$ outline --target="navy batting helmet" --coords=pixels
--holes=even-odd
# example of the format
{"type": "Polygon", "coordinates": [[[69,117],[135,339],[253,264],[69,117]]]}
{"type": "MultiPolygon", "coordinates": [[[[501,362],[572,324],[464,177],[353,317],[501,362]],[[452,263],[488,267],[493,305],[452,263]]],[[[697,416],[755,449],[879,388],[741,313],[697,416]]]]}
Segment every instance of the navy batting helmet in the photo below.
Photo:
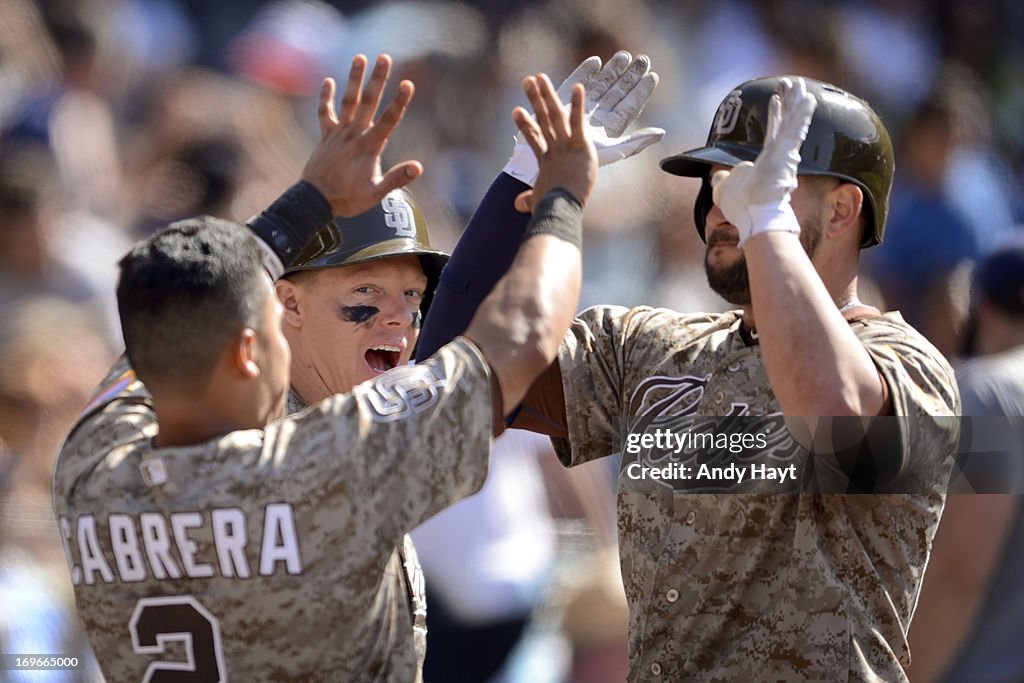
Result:
{"type": "Polygon", "coordinates": [[[396,256],[417,255],[428,281],[421,305],[421,313],[425,315],[437,286],[441,272],[450,255],[430,247],[425,218],[411,194],[402,188],[388,193],[377,207],[352,218],[336,218],[316,235],[300,252],[285,276],[298,272],[353,265],[396,256]]]}
{"type": "MultiPolygon", "coordinates": [[[[867,227],[861,240],[861,249],[879,244],[883,236],[894,169],[894,155],[889,135],[882,121],[866,102],[833,85],[806,78],[807,91],[816,97],[817,106],[801,149],[800,174],[831,176],[853,183],[860,187],[866,197],[867,227]]],[[[708,175],[711,164],[733,166],[743,161],[754,161],[763,147],[770,97],[779,91],[781,77],[768,77],[745,82],[729,93],[719,106],[711,127],[705,146],[663,159],[660,167],[671,174],[702,178],[702,186],[694,207],[694,219],[701,239],[705,240],[706,217],[713,203],[708,175]]]]}

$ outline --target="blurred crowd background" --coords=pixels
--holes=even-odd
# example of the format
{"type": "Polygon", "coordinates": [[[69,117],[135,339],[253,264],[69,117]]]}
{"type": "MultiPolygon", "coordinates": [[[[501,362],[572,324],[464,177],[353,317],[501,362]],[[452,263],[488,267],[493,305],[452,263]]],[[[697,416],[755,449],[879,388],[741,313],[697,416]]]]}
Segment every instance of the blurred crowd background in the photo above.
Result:
{"type": "MultiPolygon", "coordinates": [[[[897,148],[897,175],[885,244],[865,253],[861,298],[905,317],[953,358],[969,305],[971,263],[1020,230],[1024,202],[1024,5],[1008,0],[689,0],[685,2],[590,0],[425,2],[203,0],[0,0],[0,653],[85,653],[49,500],[49,473],[60,440],[121,346],[114,302],[115,262],[131,243],[176,219],[203,212],[243,222],[295,181],[316,137],[316,89],[325,74],[344,79],[353,54],[389,52],[396,60],[397,76],[415,81],[417,96],[386,152],[389,160],[419,159],[427,173],[410,188],[426,212],[434,245],[448,249],[512,149],[511,108],[524,102],[522,76],[545,70],[556,83],[591,53],[607,58],[620,49],[650,54],[662,81],[641,122],[668,130],[664,142],[625,162],[604,169],[586,215],[584,306],[599,303],[666,305],[681,310],[723,310],[724,304],[707,289],[691,209],[699,183],[659,172],[658,159],[702,143],[719,101],[738,83],[763,74],[795,73],[833,82],[867,99],[884,118],[897,148]]],[[[593,683],[623,680],[625,673],[625,608],[615,555],[614,470],[600,463],[565,473],[544,441],[514,435],[496,449],[494,479],[475,507],[418,532],[432,602],[449,626],[517,645],[494,680],[593,683]],[[488,533],[459,532],[484,523],[488,533]]],[[[88,668],[72,673],[0,673],[0,680],[95,681],[88,668]]]]}

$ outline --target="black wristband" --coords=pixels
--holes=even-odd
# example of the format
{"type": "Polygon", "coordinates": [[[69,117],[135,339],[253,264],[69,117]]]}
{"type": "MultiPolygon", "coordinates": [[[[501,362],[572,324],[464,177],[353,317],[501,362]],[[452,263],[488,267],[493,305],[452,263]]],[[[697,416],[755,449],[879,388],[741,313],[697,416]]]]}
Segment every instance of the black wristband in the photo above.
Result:
{"type": "Polygon", "coordinates": [[[249,221],[247,225],[277,256],[286,270],[291,266],[302,248],[311,240],[313,236],[333,220],[333,214],[330,204],[321,192],[313,185],[305,181],[299,181],[285,192],[266,209],[249,221]]]}
{"type": "Polygon", "coordinates": [[[570,193],[566,189],[559,187],[549,192],[541,198],[536,207],[523,239],[528,239],[536,235],[546,234],[554,236],[573,244],[578,248],[582,248],[582,224],[583,208],[581,203],[570,193]]]}

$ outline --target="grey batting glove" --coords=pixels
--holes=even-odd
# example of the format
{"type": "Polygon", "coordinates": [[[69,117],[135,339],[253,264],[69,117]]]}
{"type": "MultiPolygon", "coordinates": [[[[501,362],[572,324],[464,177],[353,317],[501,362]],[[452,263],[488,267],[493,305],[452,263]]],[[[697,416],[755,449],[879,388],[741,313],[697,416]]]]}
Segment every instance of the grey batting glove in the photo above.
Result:
{"type": "Polygon", "coordinates": [[[713,201],[721,210],[726,219],[738,229],[740,247],[755,234],[777,231],[799,234],[800,227],[790,204],[790,195],[797,186],[801,147],[804,141],[817,103],[813,95],[807,92],[804,79],[797,79],[795,83],[783,78],[781,82],[781,94],[772,95],[769,106],[767,129],[764,145],[755,162],[741,162],[729,170],[719,170],[711,176],[710,183],[713,189],[713,201]]]}
{"type": "MultiPolygon", "coordinates": [[[[600,166],[610,164],[632,156],[663,138],[665,130],[649,126],[624,136],[624,130],[638,119],[658,84],[658,74],[650,70],[650,58],[644,54],[633,58],[627,51],[619,51],[603,67],[599,57],[593,56],[583,61],[556,90],[560,100],[567,109],[572,89],[577,82],[583,84],[586,90],[585,107],[589,136],[596,146],[600,166]]],[[[538,174],[537,160],[531,148],[516,136],[512,155],[503,171],[532,187],[538,174]]]]}

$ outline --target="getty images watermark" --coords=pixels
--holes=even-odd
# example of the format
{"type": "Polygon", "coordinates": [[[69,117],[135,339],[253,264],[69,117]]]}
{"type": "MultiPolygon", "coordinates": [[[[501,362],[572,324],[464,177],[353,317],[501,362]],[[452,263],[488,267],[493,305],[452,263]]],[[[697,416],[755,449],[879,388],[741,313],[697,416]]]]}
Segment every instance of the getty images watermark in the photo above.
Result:
{"type": "Polygon", "coordinates": [[[1024,459],[1020,458],[1024,434],[1024,418],[1009,416],[964,417],[922,414],[903,416],[787,418],[779,413],[758,416],[738,415],[716,417],[685,414],[666,416],[635,416],[615,418],[613,449],[621,454],[620,475],[645,488],[649,483],[687,493],[810,493],[814,494],[885,493],[929,495],[936,491],[936,482],[949,479],[939,487],[955,493],[1024,493],[1024,459]],[[906,450],[916,433],[936,435],[929,449],[906,450]]]}
{"type": "Polygon", "coordinates": [[[797,479],[796,463],[774,464],[766,462],[742,462],[742,455],[746,453],[762,453],[768,450],[772,442],[769,431],[695,431],[688,429],[657,428],[649,431],[628,433],[624,446],[624,474],[631,479],[680,482],[695,481],[731,485],[753,480],[765,480],[781,484],[793,482],[797,479]],[[697,452],[727,454],[736,458],[723,462],[719,459],[701,462],[689,456],[697,452]],[[643,458],[642,453],[656,456],[643,458]]]}

